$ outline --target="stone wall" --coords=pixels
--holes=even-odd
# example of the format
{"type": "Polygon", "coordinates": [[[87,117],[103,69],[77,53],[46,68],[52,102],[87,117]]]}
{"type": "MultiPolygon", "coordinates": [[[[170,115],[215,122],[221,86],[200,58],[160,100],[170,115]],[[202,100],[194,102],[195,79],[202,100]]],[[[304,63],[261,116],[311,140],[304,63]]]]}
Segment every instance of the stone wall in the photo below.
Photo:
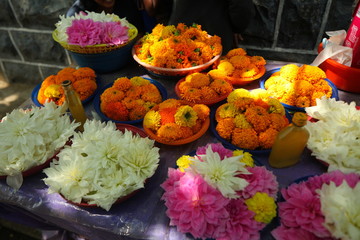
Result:
{"type": "MultiPolygon", "coordinates": [[[[253,0],[256,5],[256,16],[252,23],[243,35],[244,39],[240,46],[245,48],[250,55],[261,55],[267,59],[310,63],[316,55],[316,49],[318,44],[325,35],[325,31],[330,31],[348,28],[355,0],[253,0]]],[[[55,27],[54,24],[59,20],[58,16],[65,13],[75,0],[0,0],[0,66],[1,74],[10,82],[27,82],[36,84],[40,82],[47,76],[55,73],[60,69],[73,63],[68,53],[56,42],[52,38],[51,34],[55,27]]]]}

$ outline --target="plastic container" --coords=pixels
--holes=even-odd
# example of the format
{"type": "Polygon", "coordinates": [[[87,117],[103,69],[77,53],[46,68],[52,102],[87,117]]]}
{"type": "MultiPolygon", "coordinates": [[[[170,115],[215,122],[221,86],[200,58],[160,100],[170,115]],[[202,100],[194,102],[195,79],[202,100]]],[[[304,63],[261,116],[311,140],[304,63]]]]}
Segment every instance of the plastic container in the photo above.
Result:
{"type": "MultiPolygon", "coordinates": [[[[349,67],[345,65],[339,63],[332,59],[328,59],[318,66],[326,73],[327,78],[333,83],[334,83],[337,88],[346,91],[356,93],[360,93],[360,69],[358,68],[349,67]]],[[[323,49],[322,42],[318,47],[318,53],[320,53],[323,49]]]]}

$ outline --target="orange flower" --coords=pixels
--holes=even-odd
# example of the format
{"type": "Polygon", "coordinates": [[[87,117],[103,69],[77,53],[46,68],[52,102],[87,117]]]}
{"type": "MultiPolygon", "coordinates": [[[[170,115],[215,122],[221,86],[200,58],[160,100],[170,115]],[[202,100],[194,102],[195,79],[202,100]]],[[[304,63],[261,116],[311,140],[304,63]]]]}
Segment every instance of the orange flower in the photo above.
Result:
{"type": "Polygon", "coordinates": [[[221,137],[229,141],[231,139],[232,135],[232,133],[235,127],[234,118],[222,118],[224,119],[219,119],[218,124],[217,122],[216,130],[220,137],[221,137]]]}
{"type": "Polygon", "coordinates": [[[299,68],[298,75],[298,79],[309,81],[312,84],[314,84],[320,80],[326,78],[326,75],[324,71],[318,67],[305,64],[299,68]]]}
{"type": "Polygon", "coordinates": [[[185,128],[180,126],[175,123],[168,123],[164,125],[163,125],[158,129],[157,134],[157,135],[166,141],[173,141],[178,140],[189,134],[190,133],[185,131],[187,130],[190,130],[191,134],[192,134],[191,128],[185,128]]]}
{"type": "Polygon", "coordinates": [[[116,89],[123,91],[127,91],[132,85],[130,79],[126,77],[121,77],[117,79],[116,79],[113,84],[113,87],[116,89]]]}
{"type": "Polygon", "coordinates": [[[169,108],[164,108],[160,110],[159,109],[159,113],[161,117],[161,125],[164,125],[168,123],[174,123],[175,121],[175,117],[174,117],[177,110],[177,108],[176,107],[173,107],[169,108]]]}
{"type": "Polygon", "coordinates": [[[208,86],[210,83],[210,78],[207,74],[201,73],[192,73],[194,74],[187,75],[185,78],[185,82],[187,82],[194,88],[200,88],[204,86],[208,86]]]}
{"type": "Polygon", "coordinates": [[[252,63],[259,67],[260,66],[264,66],[266,64],[266,60],[261,56],[251,56],[250,59],[251,63],[252,63]]]}
{"type": "Polygon", "coordinates": [[[244,68],[248,66],[251,62],[250,63],[250,58],[248,56],[240,55],[235,55],[237,56],[232,56],[229,60],[230,63],[236,68],[244,68]]]}
{"type": "Polygon", "coordinates": [[[219,96],[219,95],[214,89],[209,86],[205,86],[200,89],[201,97],[202,100],[211,100],[215,98],[218,98],[219,96]]]}
{"type": "Polygon", "coordinates": [[[266,130],[269,126],[271,122],[270,123],[269,113],[267,113],[266,109],[263,108],[259,106],[254,106],[246,109],[245,114],[246,120],[250,123],[251,123],[253,127],[256,132],[262,132],[266,130]]]}
{"type": "Polygon", "coordinates": [[[260,147],[266,149],[270,149],[273,145],[277,136],[278,132],[278,131],[272,128],[269,128],[265,131],[260,133],[259,136],[259,143],[260,147]]]}
{"type": "Polygon", "coordinates": [[[221,79],[216,79],[211,82],[210,87],[216,91],[219,95],[228,95],[233,89],[232,85],[226,81],[221,79]]]}
{"type": "Polygon", "coordinates": [[[73,74],[72,72],[66,72],[68,71],[61,72],[61,71],[56,75],[55,82],[56,84],[61,85],[63,81],[68,80],[70,80],[73,84],[76,80],[76,79],[73,74]]]}
{"type": "Polygon", "coordinates": [[[309,107],[311,103],[311,101],[309,97],[305,96],[301,96],[297,98],[295,102],[295,106],[305,108],[305,107],[309,107]]]}
{"type": "Polygon", "coordinates": [[[259,139],[254,129],[249,128],[245,129],[236,128],[233,130],[232,139],[232,144],[234,144],[236,146],[241,148],[253,150],[259,147],[259,139]]]}
{"type": "Polygon", "coordinates": [[[136,106],[132,109],[129,112],[129,120],[133,121],[134,120],[138,120],[144,118],[145,114],[147,113],[147,109],[143,106],[142,105],[138,105],[136,106]]]}
{"type": "Polygon", "coordinates": [[[128,114],[129,116],[129,113],[125,106],[120,102],[105,102],[100,104],[101,110],[107,117],[115,120],[122,121],[128,121],[129,119],[128,114]]]}
{"type": "Polygon", "coordinates": [[[278,131],[279,131],[288,125],[289,123],[288,119],[284,116],[280,116],[282,115],[275,113],[271,113],[269,114],[270,124],[270,128],[272,128],[278,131]]]}
{"type": "Polygon", "coordinates": [[[44,89],[53,84],[56,84],[56,75],[51,75],[46,78],[45,79],[42,83],[41,85],[41,89],[42,87],[44,92],[44,89]]]}
{"type": "Polygon", "coordinates": [[[163,109],[164,108],[169,108],[176,107],[176,108],[180,106],[182,104],[176,99],[168,98],[170,99],[167,99],[159,104],[159,110],[163,109]]]}
{"type": "Polygon", "coordinates": [[[94,80],[95,80],[96,75],[94,70],[88,67],[80,67],[82,68],[78,68],[75,72],[74,70],[73,74],[77,81],[78,80],[84,78],[88,78],[94,80]]]}
{"type": "Polygon", "coordinates": [[[210,114],[210,108],[203,104],[195,104],[193,107],[194,111],[197,113],[198,119],[202,120],[203,122],[210,114]]]}
{"type": "Polygon", "coordinates": [[[76,81],[73,85],[74,90],[79,94],[81,100],[83,101],[93,94],[97,88],[97,85],[95,81],[94,81],[90,78],[83,78],[81,79],[76,81]]]}
{"type": "Polygon", "coordinates": [[[101,94],[100,99],[101,102],[109,103],[112,102],[118,102],[125,98],[123,97],[125,96],[124,92],[114,88],[115,87],[111,87],[107,89],[101,94]]]}
{"type": "Polygon", "coordinates": [[[241,55],[243,56],[247,55],[246,51],[242,48],[234,48],[236,49],[231,49],[226,55],[227,58],[230,58],[237,55],[241,55]]]}

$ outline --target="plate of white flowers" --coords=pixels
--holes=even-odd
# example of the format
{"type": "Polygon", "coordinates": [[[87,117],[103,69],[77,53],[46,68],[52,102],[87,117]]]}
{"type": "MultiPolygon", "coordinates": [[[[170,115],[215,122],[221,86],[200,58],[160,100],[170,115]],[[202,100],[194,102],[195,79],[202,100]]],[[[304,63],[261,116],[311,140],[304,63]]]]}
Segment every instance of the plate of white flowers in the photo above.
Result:
{"type": "Polygon", "coordinates": [[[145,181],[154,174],[158,166],[160,158],[159,152],[159,148],[154,146],[155,141],[148,138],[142,130],[138,129],[133,129],[136,127],[127,128],[125,124],[116,124],[112,122],[103,122],[96,120],[88,120],[84,125],[84,132],[75,133],[73,138],[71,146],[65,146],[63,150],[58,154],[58,160],[53,161],[48,168],[43,170],[47,177],[43,179],[45,184],[49,186],[48,193],[58,193],[70,203],[80,206],[91,207],[97,206],[109,211],[113,204],[126,199],[140,189],[145,187],[145,181]]]}
{"type": "Polygon", "coordinates": [[[56,154],[67,142],[74,133],[76,128],[80,124],[72,122],[67,114],[65,114],[66,110],[63,106],[57,106],[54,102],[44,103],[44,107],[36,107],[26,110],[20,109],[16,109],[6,115],[2,120],[0,124],[0,178],[6,178],[8,185],[16,189],[20,188],[24,177],[37,173],[47,166],[56,154]]]}

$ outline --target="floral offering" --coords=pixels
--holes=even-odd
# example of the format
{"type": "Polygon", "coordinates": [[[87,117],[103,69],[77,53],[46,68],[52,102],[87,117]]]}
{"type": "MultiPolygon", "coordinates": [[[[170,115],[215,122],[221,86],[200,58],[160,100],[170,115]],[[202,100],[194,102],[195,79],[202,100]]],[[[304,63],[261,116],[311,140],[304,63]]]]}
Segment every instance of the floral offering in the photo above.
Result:
{"type": "Polygon", "coordinates": [[[125,18],[120,18],[114,14],[96,13],[87,11],[85,12],[76,13],[75,16],[66,17],[62,15],[60,17],[60,21],[55,24],[56,28],[56,40],[61,43],[66,43],[72,45],[78,45],[83,47],[102,44],[109,45],[121,45],[127,43],[132,36],[138,32],[125,18]]]}
{"type": "Polygon", "coordinates": [[[83,133],[75,133],[72,142],[72,146],[67,146],[58,154],[59,160],[51,163],[50,168],[43,170],[47,176],[44,181],[49,187],[49,193],[59,193],[68,200],[77,203],[85,202],[89,204],[95,204],[108,211],[115,202],[120,198],[128,195],[136,190],[144,187],[145,180],[152,176],[157,168],[159,161],[159,149],[154,146],[154,141],[148,138],[143,138],[138,135],[134,135],[131,131],[125,130],[124,132],[117,130],[115,123],[111,122],[103,122],[92,120],[85,123],[83,133]]]}
{"type": "Polygon", "coordinates": [[[321,98],[316,100],[316,106],[305,108],[307,114],[318,121],[312,121],[308,122],[307,127],[310,133],[310,137],[306,146],[312,151],[313,156],[329,165],[328,171],[332,171],[338,169],[346,173],[355,172],[360,174],[360,138],[360,112],[356,107],[355,102],[347,103],[333,99],[329,99],[324,96],[321,98]]]}
{"type": "Polygon", "coordinates": [[[260,239],[260,232],[276,215],[276,198],[278,190],[278,185],[275,175],[264,167],[255,166],[251,154],[238,150],[232,151],[223,147],[220,143],[216,143],[197,148],[195,156],[184,155],[177,160],[178,169],[169,168],[167,179],[161,186],[165,191],[162,197],[167,208],[166,213],[170,219],[170,225],[176,226],[178,231],[191,234],[195,238],[232,239],[237,240],[241,235],[241,239],[260,239]]]}
{"type": "Polygon", "coordinates": [[[158,88],[148,80],[138,76],[133,78],[121,77],[116,79],[111,87],[106,89],[100,96],[100,109],[110,119],[121,121],[130,121],[143,119],[147,112],[162,101],[162,96],[158,88]]]}
{"type": "Polygon", "coordinates": [[[226,55],[221,57],[215,69],[209,71],[209,75],[215,78],[227,78],[231,83],[235,84],[237,83],[236,79],[247,78],[260,77],[260,75],[265,73],[264,69],[266,64],[266,60],[260,56],[249,56],[246,51],[242,48],[236,48],[229,51],[226,55]]]}
{"type": "Polygon", "coordinates": [[[61,70],[55,75],[51,75],[44,79],[39,90],[38,94],[37,99],[40,104],[44,104],[45,102],[50,101],[54,102],[58,105],[62,105],[65,100],[65,96],[64,91],[61,85],[63,81],[68,80],[72,81],[72,86],[79,95],[80,99],[83,101],[93,95],[97,88],[96,75],[93,69],[86,67],[82,67],[77,69],[70,67],[66,67],[61,70]]]}
{"type": "Polygon", "coordinates": [[[316,105],[316,99],[326,96],[329,99],[332,95],[332,88],[326,80],[326,75],[324,71],[317,66],[303,65],[300,67],[294,64],[288,64],[282,67],[281,67],[279,71],[274,73],[271,77],[266,80],[264,85],[271,96],[276,97],[279,101],[288,105],[304,108],[316,105]]]}
{"type": "Polygon", "coordinates": [[[335,171],[312,177],[303,182],[291,184],[288,188],[280,190],[285,201],[278,203],[279,209],[279,216],[281,221],[281,225],[271,232],[276,240],[286,240],[290,239],[294,240],[315,239],[340,239],[347,240],[360,239],[360,228],[359,223],[360,209],[358,203],[360,195],[360,175],[353,173],[346,174],[336,169],[335,171]]]}
{"type": "Polygon", "coordinates": [[[202,30],[201,25],[193,24],[192,26],[188,26],[180,22],[177,26],[172,25],[166,26],[159,24],[155,26],[151,33],[144,36],[134,47],[135,53],[139,59],[143,62],[151,65],[157,67],[173,69],[187,68],[201,65],[208,62],[216,56],[221,54],[222,51],[221,38],[217,36],[210,36],[206,31],[202,30]]]}
{"type": "Polygon", "coordinates": [[[289,124],[289,122],[285,115],[285,110],[281,103],[277,99],[270,97],[266,91],[262,89],[257,89],[250,91],[242,88],[238,88],[231,92],[227,98],[227,103],[223,104],[216,109],[215,119],[217,124],[215,129],[219,136],[237,147],[252,150],[259,149],[270,149],[272,146],[278,133],[289,124]]]}
{"type": "Polygon", "coordinates": [[[179,97],[184,100],[195,103],[214,103],[217,101],[225,99],[230,93],[233,89],[233,86],[228,82],[222,79],[218,78],[212,78],[209,74],[205,73],[193,73],[188,75],[182,80],[179,81],[176,87],[176,92],[179,97]]]}
{"type": "Polygon", "coordinates": [[[196,104],[190,105],[180,100],[174,99],[167,99],[156,106],[148,112],[146,114],[144,118],[143,125],[144,129],[151,132],[159,138],[166,142],[171,142],[184,139],[189,138],[196,134],[202,129],[205,122],[209,117],[210,111],[209,107],[203,104],[196,104]]]}
{"type": "Polygon", "coordinates": [[[71,121],[68,115],[64,114],[66,109],[62,107],[58,107],[54,102],[44,103],[44,107],[36,107],[26,110],[16,109],[6,115],[0,123],[0,177],[5,175],[12,176],[18,174],[36,166],[43,164],[61,148],[62,148],[69,139],[74,133],[79,124],[71,121]]]}

